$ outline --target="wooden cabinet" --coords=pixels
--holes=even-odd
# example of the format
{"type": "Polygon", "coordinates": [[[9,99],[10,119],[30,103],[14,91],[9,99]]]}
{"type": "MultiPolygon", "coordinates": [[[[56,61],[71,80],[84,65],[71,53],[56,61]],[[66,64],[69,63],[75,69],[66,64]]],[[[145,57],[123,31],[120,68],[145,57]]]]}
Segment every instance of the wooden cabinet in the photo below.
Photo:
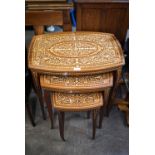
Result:
{"type": "Polygon", "coordinates": [[[128,0],[78,0],[76,4],[76,10],[77,26],[77,30],[80,31],[98,31],[111,33],[115,34],[115,35],[119,41],[123,44],[125,39],[126,33],[129,26],[129,4],[128,0]]]}

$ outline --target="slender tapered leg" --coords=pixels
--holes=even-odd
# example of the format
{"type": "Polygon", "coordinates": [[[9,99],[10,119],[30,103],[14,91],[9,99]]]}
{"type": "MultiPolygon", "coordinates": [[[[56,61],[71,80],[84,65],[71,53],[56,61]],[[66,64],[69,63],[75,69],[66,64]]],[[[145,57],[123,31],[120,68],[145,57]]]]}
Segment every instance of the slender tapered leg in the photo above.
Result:
{"type": "Polygon", "coordinates": [[[87,111],[87,119],[91,118],[90,117],[90,111],[87,111]]]}
{"type": "Polygon", "coordinates": [[[40,35],[44,33],[44,26],[42,25],[35,25],[33,26],[35,34],[36,35],[40,35]]]}
{"type": "Polygon", "coordinates": [[[102,123],[104,114],[105,100],[105,91],[102,93],[103,97],[103,104],[100,108],[99,113],[99,128],[102,128],[102,123]]]}
{"type": "Polygon", "coordinates": [[[110,109],[111,111],[112,106],[113,98],[112,100],[114,92],[114,88],[111,88],[109,96],[109,100],[107,105],[106,106],[106,111],[105,116],[109,117],[110,109]]]}
{"type": "Polygon", "coordinates": [[[63,10],[63,31],[71,31],[72,30],[72,26],[70,18],[70,14],[69,10],[63,10]]]}
{"type": "Polygon", "coordinates": [[[39,100],[42,113],[42,116],[45,121],[46,119],[45,110],[44,109],[44,105],[42,101],[42,98],[39,94],[39,100]]]}
{"type": "Polygon", "coordinates": [[[38,73],[34,72],[32,72],[32,76],[35,89],[35,93],[36,92],[39,99],[40,107],[41,107],[42,115],[43,119],[46,120],[46,117],[44,108],[44,104],[43,99],[42,90],[40,86],[40,75],[38,73]]]}
{"type": "Polygon", "coordinates": [[[107,110],[109,96],[110,88],[106,88],[102,94],[103,94],[103,105],[100,109],[99,123],[99,128],[102,128],[102,123],[104,115],[104,110],[106,110],[106,116],[108,112],[108,108],[107,110]]]}
{"type": "Polygon", "coordinates": [[[108,110],[109,98],[110,96],[109,95],[112,88],[106,88],[104,91],[104,96],[103,97],[104,103],[103,107],[104,105],[104,115],[107,116],[109,115],[109,108],[108,110]]]}
{"type": "Polygon", "coordinates": [[[108,102],[106,115],[109,116],[110,111],[112,107],[114,99],[116,93],[116,89],[118,85],[118,83],[120,79],[122,71],[122,68],[119,68],[115,71],[113,71],[113,80],[114,78],[113,82],[113,86],[110,91],[108,102]]]}
{"type": "Polygon", "coordinates": [[[94,109],[96,110],[92,110],[92,122],[93,126],[92,139],[95,139],[96,129],[96,118],[97,120],[98,109],[94,109]]]}
{"type": "Polygon", "coordinates": [[[104,111],[104,106],[101,106],[100,110],[99,119],[99,128],[102,128],[102,123],[104,114],[103,109],[104,111]]]}
{"type": "Polygon", "coordinates": [[[48,110],[49,115],[51,122],[51,129],[55,128],[54,127],[53,118],[54,117],[53,112],[51,100],[51,94],[50,96],[51,93],[50,92],[45,90],[44,93],[44,97],[48,110]]]}
{"type": "Polygon", "coordinates": [[[58,111],[59,127],[59,130],[61,139],[64,141],[65,141],[64,136],[64,112],[62,112],[58,111]]]}
{"type": "Polygon", "coordinates": [[[26,105],[26,106],[28,114],[29,117],[32,125],[35,126],[36,125],[34,120],[30,106],[27,102],[26,105]]]}

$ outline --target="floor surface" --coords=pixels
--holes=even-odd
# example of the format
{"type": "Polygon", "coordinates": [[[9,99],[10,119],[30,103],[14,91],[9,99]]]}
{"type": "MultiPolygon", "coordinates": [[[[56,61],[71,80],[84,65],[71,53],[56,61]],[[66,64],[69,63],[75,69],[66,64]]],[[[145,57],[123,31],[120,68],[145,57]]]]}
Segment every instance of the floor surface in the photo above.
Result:
{"type": "MultiPolygon", "coordinates": [[[[66,142],[62,141],[59,135],[58,124],[58,120],[57,115],[55,115],[54,124],[54,129],[50,129],[50,122],[49,118],[43,121],[40,108],[37,98],[33,92],[30,97],[29,102],[36,105],[36,113],[35,115],[36,127],[32,127],[32,126],[29,120],[26,111],[25,130],[25,145],[26,155],[128,155],[129,149],[128,143],[129,141],[128,137],[129,131],[128,127],[124,126],[124,118],[122,113],[115,107],[113,107],[109,117],[104,117],[102,126],[102,130],[97,128],[96,133],[96,139],[94,140],[91,139],[92,131],[92,123],[91,118],[89,119],[86,118],[86,112],[78,113],[65,113],[65,136],[66,142]]],[[[45,106],[46,113],[48,116],[47,109],[45,106]]]]}

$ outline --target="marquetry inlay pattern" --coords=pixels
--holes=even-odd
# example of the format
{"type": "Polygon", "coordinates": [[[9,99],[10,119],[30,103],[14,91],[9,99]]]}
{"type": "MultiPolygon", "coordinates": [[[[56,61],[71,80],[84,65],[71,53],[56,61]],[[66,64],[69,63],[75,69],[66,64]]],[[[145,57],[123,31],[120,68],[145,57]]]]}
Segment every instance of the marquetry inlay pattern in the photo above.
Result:
{"type": "Polygon", "coordinates": [[[32,69],[51,71],[69,72],[86,71],[101,70],[103,69],[121,66],[124,64],[124,60],[123,53],[121,47],[119,43],[113,34],[104,33],[98,32],[65,32],[61,33],[47,34],[42,35],[34,36],[31,43],[29,50],[29,67],[32,69]]]}
{"type": "Polygon", "coordinates": [[[73,93],[75,94],[61,93],[53,93],[52,98],[53,107],[57,109],[63,110],[67,110],[68,112],[68,110],[75,111],[84,110],[93,109],[99,107],[103,105],[102,93],[88,93],[84,94],[86,93],[81,94],[77,93],[78,94],[73,93]]]}
{"type": "Polygon", "coordinates": [[[71,76],[61,76],[47,75],[45,74],[40,76],[40,81],[41,87],[53,90],[73,90],[71,91],[78,90],[86,90],[90,91],[90,89],[102,89],[107,87],[111,87],[113,84],[113,78],[112,73],[107,73],[105,74],[87,75],[83,76],[79,76],[75,77],[71,76]]]}

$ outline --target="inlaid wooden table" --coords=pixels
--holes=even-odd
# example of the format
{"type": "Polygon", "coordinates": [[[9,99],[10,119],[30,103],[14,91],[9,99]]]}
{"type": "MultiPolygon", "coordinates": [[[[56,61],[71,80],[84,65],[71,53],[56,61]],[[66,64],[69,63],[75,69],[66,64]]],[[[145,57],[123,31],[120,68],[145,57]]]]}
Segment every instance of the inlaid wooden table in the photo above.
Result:
{"type": "MultiPolygon", "coordinates": [[[[101,106],[100,111],[99,124],[99,128],[103,127],[102,126],[103,115],[104,109],[106,109],[108,102],[110,88],[113,86],[113,77],[112,73],[104,73],[102,74],[89,75],[73,76],[68,76],[44,74],[40,76],[40,84],[42,89],[43,87],[44,91],[44,95],[45,101],[47,105],[48,110],[50,119],[51,121],[51,128],[55,127],[54,126],[53,121],[54,114],[53,116],[53,110],[52,110],[54,105],[52,103],[51,105],[50,94],[54,92],[73,94],[86,93],[102,92],[104,102],[104,106],[101,106]]],[[[89,108],[87,108],[88,112],[87,113],[87,118],[89,118],[90,113],[89,108]]],[[[77,109],[80,110],[80,109],[81,108],[77,109]]]]}
{"type": "Polygon", "coordinates": [[[112,96],[114,95],[114,91],[116,87],[118,80],[120,76],[122,65],[124,65],[124,58],[120,43],[118,41],[113,34],[97,32],[62,32],[58,33],[39,35],[33,37],[29,48],[28,63],[29,67],[31,70],[35,84],[37,87],[41,95],[40,79],[40,75],[43,74],[57,75],[66,76],[94,75],[102,73],[107,73],[112,72],[114,79],[114,83],[110,93],[109,103],[111,103],[112,96]]]}
{"type": "Polygon", "coordinates": [[[94,92],[94,90],[98,91],[102,91],[105,89],[103,88],[108,88],[113,86],[113,78],[112,73],[107,73],[105,74],[85,75],[75,77],[73,76],[49,75],[45,74],[40,76],[40,81],[41,87],[47,90],[60,92],[73,93],[79,93],[84,92],[82,93],[94,92]]]}
{"type": "Polygon", "coordinates": [[[92,122],[93,126],[92,139],[95,139],[96,127],[96,123],[98,111],[104,105],[102,93],[81,93],[83,94],[78,93],[74,94],[66,93],[53,93],[51,99],[53,103],[53,106],[56,110],[57,108],[58,113],[59,123],[59,127],[60,135],[63,141],[65,141],[64,136],[64,119],[65,111],[88,111],[88,109],[92,111],[92,122]]]}

